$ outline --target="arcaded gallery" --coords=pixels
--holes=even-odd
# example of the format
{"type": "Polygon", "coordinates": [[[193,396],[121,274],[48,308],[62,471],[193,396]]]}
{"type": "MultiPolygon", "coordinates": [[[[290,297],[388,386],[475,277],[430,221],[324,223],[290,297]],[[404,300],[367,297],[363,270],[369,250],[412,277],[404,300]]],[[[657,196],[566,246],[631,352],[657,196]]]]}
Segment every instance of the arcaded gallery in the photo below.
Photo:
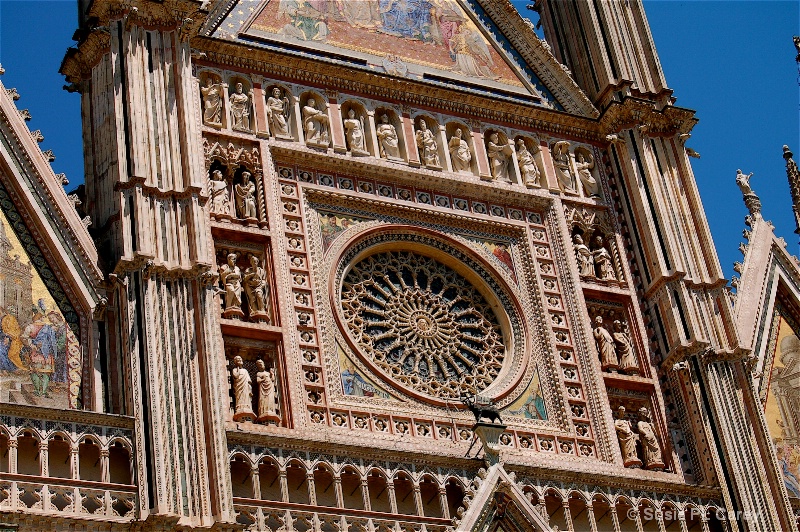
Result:
{"type": "MultiPolygon", "coordinates": [[[[800,492],[800,323],[800,267],[765,220],[747,175],[736,176],[747,207],[745,255],[732,288],[717,259],[685,143],[697,121],[694,110],[677,107],[660,65],[641,0],[535,0],[526,14],[502,0],[76,0],[75,45],[66,52],[60,71],[81,102],[86,185],[67,194],[63,176],[55,174],[10,86],[0,94],[0,530],[94,531],[503,532],[718,532],[797,530],[800,492]],[[546,40],[539,37],[528,15],[539,20],[546,40]]],[[[786,147],[787,173],[800,190],[798,168],[786,147]]]]}

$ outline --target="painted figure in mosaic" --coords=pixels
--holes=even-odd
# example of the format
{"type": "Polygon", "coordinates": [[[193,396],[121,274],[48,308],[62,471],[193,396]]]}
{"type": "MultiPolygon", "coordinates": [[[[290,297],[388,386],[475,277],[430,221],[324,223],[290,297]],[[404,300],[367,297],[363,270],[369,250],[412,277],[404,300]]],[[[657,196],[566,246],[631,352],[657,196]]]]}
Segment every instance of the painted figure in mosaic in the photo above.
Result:
{"type": "Polygon", "coordinates": [[[241,309],[242,303],[242,275],[240,269],[237,265],[238,254],[230,251],[227,255],[227,263],[221,266],[219,269],[220,280],[224,288],[224,308],[223,317],[239,319],[244,316],[241,309]]]}
{"type": "Polygon", "coordinates": [[[575,179],[570,168],[570,163],[569,142],[561,141],[554,144],[553,155],[553,161],[559,185],[560,190],[565,193],[572,194],[577,194],[575,179]]]}
{"type": "Polygon", "coordinates": [[[624,406],[619,406],[617,411],[618,413],[617,417],[614,421],[615,428],[619,443],[623,461],[625,467],[640,467],[642,463],[637,456],[636,447],[638,436],[633,430],[631,423],[625,416],[626,410],[624,406]]]}
{"type": "Polygon", "coordinates": [[[523,139],[518,139],[516,143],[517,157],[518,164],[523,183],[529,188],[540,188],[541,175],[533,155],[528,149],[523,139]]]}
{"type": "Polygon", "coordinates": [[[204,110],[203,117],[203,121],[206,125],[217,126],[221,126],[223,94],[223,88],[221,83],[215,83],[211,77],[207,77],[205,87],[201,87],[201,93],[203,101],[204,110]]]}
{"type": "Polygon", "coordinates": [[[432,40],[430,28],[431,24],[431,12],[434,6],[430,0],[379,0],[379,10],[382,22],[377,31],[394,36],[418,40],[428,41],[432,40]]]}
{"type": "Polygon", "coordinates": [[[229,98],[231,106],[230,108],[233,122],[232,129],[239,131],[250,132],[250,98],[248,94],[244,93],[242,83],[237,83],[235,91],[229,98]]]}
{"type": "Polygon", "coordinates": [[[604,280],[617,280],[615,272],[612,258],[607,248],[605,247],[603,238],[600,234],[595,237],[595,247],[593,254],[597,277],[604,280]]]}
{"type": "Polygon", "coordinates": [[[434,167],[440,167],[440,162],[438,152],[438,146],[433,132],[429,129],[424,119],[419,120],[419,128],[416,133],[416,141],[422,162],[427,166],[434,167]]]}
{"type": "Polygon", "coordinates": [[[636,359],[630,336],[620,320],[613,321],[613,336],[619,363],[619,370],[627,374],[639,375],[639,368],[636,359]]]}
{"type": "Polygon", "coordinates": [[[497,78],[493,71],[494,64],[489,47],[480,34],[466,25],[462,25],[452,39],[451,46],[455,61],[454,70],[468,76],[491,79],[497,78]]]}
{"type": "Polygon", "coordinates": [[[52,379],[55,382],[64,383],[68,381],[67,370],[67,349],[68,339],[66,322],[61,314],[54,310],[47,312],[47,317],[52,326],[55,335],[56,345],[55,370],[52,379]]]}
{"type": "Polygon", "coordinates": [[[356,111],[351,108],[348,112],[348,116],[343,122],[348,145],[352,155],[370,155],[366,148],[364,130],[365,132],[363,117],[356,117],[356,111]]]}
{"type": "Polygon", "coordinates": [[[238,355],[233,358],[234,367],[231,372],[232,376],[232,384],[234,399],[235,410],[233,418],[234,421],[253,421],[256,417],[252,407],[252,380],[250,374],[243,365],[243,358],[238,355]]]}
{"type": "Polygon", "coordinates": [[[582,276],[595,277],[594,256],[584,242],[581,235],[576,233],[573,237],[573,244],[578,265],[579,273],[582,276]]]}
{"type": "Polygon", "coordinates": [[[453,135],[450,139],[448,145],[452,166],[454,172],[468,173],[472,174],[471,165],[472,155],[468,143],[463,137],[463,132],[461,128],[456,128],[453,135]]]}
{"type": "Polygon", "coordinates": [[[276,87],[272,90],[272,94],[267,100],[267,120],[269,124],[269,129],[272,136],[278,139],[289,140],[293,140],[289,130],[288,122],[291,106],[288,98],[284,96],[280,88],[276,87]]]}
{"type": "Polygon", "coordinates": [[[613,337],[609,331],[605,328],[602,316],[598,315],[595,319],[595,327],[593,330],[593,335],[595,339],[596,345],[600,358],[602,369],[606,371],[615,370],[618,368],[618,361],[613,337]]]}
{"type": "Polygon", "coordinates": [[[387,114],[383,114],[380,118],[381,123],[378,125],[376,134],[380,148],[380,156],[389,160],[397,161],[401,161],[398,136],[395,127],[389,122],[389,118],[387,114]]]}
{"type": "Polygon", "coordinates": [[[664,468],[664,464],[659,443],[654,430],[649,411],[645,406],[638,410],[639,416],[639,420],[637,423],[637,429],[641,443],[642,455],[642,461],[645,468],[648,469],[660,470],[664,468]]]}
{"type": "Polygon", "coordinates": [[[237,215],[240,218],[245,219],[258,217],[255,198],[255,184],[250,181],[251,173],[246,171],[242,173],[242,182],[234,186],[234,191],[237,215]]]}
{"type": "Polygon", "coordinates": [[[306,144],[327,148],[330,142],[329,129],[329,120],[326,112],[316,108],[316,103],[313,98],[309,98],[302,110],[306,144]]]}
{"type": "Polygon", "coordinates": [[[575,165],[580,179],[583,186],[585,196],[600,197],[600,188],[591,171],[594,167],[594,161],[591,155],[578,151],[575,165]]]}
{"type": "Polygon", "coordinates": [[[269,317],[268,308],[270,295],[266,270],[260,266],[258,257],[250,253],[249,258],[250,267],[245,270],[243,282],[248,301],[250,319],[254,321],[262,321],[269,322],[269,317]]]}
{"type": "Polygon", "coordinates": [[[211,175],[208,182],[208,192],[210,199],[209,204],[211,213],[222,214],[230,214],[230,201],[227,183],[224,179],[221,170],[214,170],[211,175]]]}
{"type": "Polygon", "coordinates": [[[492,177],[495,180],[503,182],[512,182],[511,177],[512,173],[511,164],[513,160],[511,147],[506,143],[502,143],[498,133],[494,132],[490,135],[487,145],[487,154],[489,159],[492,177]]]}
{"type": "Polygon", "coordinates": [[[27,326],[23,332],[22,337],[24,343],[27,348],[28,362],[28,367],[35,395],[49,397],[48,389],[56,369],[57,344],[55,332],[45,313],[44,302],[40,299],[32,323],[27,326]]]}
{"type": "Polygon", "coordinates": [[[256,374],[256,379],[258,390],[258,414],[257,421],[265,421],[277,418],[276,411],[276,383],[274,367],[267,370],[264,361],[259,359],[256,363],[258,371],[256,374]]]}

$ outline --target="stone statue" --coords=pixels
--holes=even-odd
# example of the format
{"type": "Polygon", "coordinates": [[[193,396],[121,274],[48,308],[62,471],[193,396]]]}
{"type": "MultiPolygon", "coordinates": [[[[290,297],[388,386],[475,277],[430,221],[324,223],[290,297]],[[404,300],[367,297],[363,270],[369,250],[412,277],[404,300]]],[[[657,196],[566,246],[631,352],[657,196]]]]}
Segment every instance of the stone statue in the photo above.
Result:
{"type": "Polygon", "coordinates": [[[355,110],[351,108],[348,112],[348,116],[343,123],[348,146],[352,155],[357,156],[367,156],[371,154],[366,150],[364,121],[363,117],[356,118],[356,114],[355,110]]]}
{"type": "Polygon", "coordinates": [[[243,93],[243,83],[236,83],[235,93],[230,95],[229,99],[231,106],[231,112],[233,120],[232,129],[237,131],[250,132],[250,95],[243,93]]]}
{"type": "Polygon", "coordinates": [[[745,204],[751,215],[754,215],[761,212],[761,205],[760,198],[755,193],[751,187],[749,181],[753,174],[752,172],[745,176],[739,168],[735,180],[742,193],[745,204]]]}
{"type": "Polygon", "coordinates": [[[221,83],[215,83],[211,77],[206,78],[205,87],[201,87],[201,93],[204,107],[203,120],[204,124],[212,126],[221,127],[222,108],[223,96],[223,88],[221,83]]]}
{"type": "Polygon", "coordinates": [[[438,146],[433,132],[429,129],[425,120],[419,119],[419,128],[416,133],[416,141],[422,162],[429,167],[440,168],[440,162],[438,152],[438,146]]]}
{"type": "Polygon", "coordinates": [[[615,343],[617,356],[619,363],[619,369],[626,374],[639,375],[639,368],[637,363],[635,354],[630,336],[620,320],[614,320],[613,325],[614,331],[612,335],[615,343]]]}
{"type": "Polygon", "coordinates": [[[208,183],[209,204],[211,213],[230,215],[230,201],[227,182],[224,179],[221,170],[214,170],[211,174],[208,183]]]}
{"type": "Polygon", "coordinates": [[[554,144],[553,157],[553,161],[559,185],[560,190],[565,193],[572,194],[577,194],[575,179],[570,168],[570,163],[569,142],[565,141],[560,141],[554,144]]]}
{"type": "Polygon", "coordinates": [[[256,417],[252,407],[252,381],[249,373],[243,366],[243,358],[238,355],[233,358],[234,367],[232,371],[232,382],[234,397],[235,410],[233,418],[234,421],[253,421],[256,417]]]}
{"type": "Polygon", "coordinates": [[[257,421],[261,422],[272,420],[278,420],[276,398],[276,380],[274,366],[267,371],[263,360],[257,360],[256,363],[258,371],[256,374],[256,379],[258,390],[258,414],[257,421]]]}
{"type": "Polygon", "coordinates": [[[661,452],[660,446],[653,427],[649,411],[645,406],[638,410],[639,420],[637,424],[637,430],[639,434],[639,439],[641,443],[642,457],[643,464],[646,469],[655,470],[663,470],[665,466],[661,452]]]}
{"type": "Polygon", "coordinates": [[[593,330],[593,335],[595,339],[596,345],[600,358],[602,369],[606,371],[616,370],[618,367],[618,361],[613,337],[609,331],[604,326],[602,316],[598,315],[595,319],[595,327],[593,330]]]}
{"type": "Polygon", "coordinates": [[[250,254],[249,259],[250,266],[245,270],[244,279],[244,288],[248,299],[249,311],[249,317],[251,321],[261,321],[269,323],[270,319],[268,310],[270,294],[266,270],[259,265],[259,260],[257,256],[250,254]]]}
{"type": "Polygon", "coordinates": [[[255,199],[255,185],[250,180],[251,174],[246,171],[242,173],[242,183],[238,184],[234,186],[234,191],[237,216],[243,219],[254,218],[258,218],[255,199]]]}
{"type": "Polygon", "coordinates": [[[593,254],[595,264],[597,273],[596,274],[599,279],[608,280],[617,280],[611,255],[604,245],[603,237],[599,235],[595,237],[595,247],[593,254]]]}
{"type": "Polygon", "coordinates": [[[575,166],[576,166],[580,180],[583,186],[584,194],[590,197],[600,197],[600,188],[591,171],[594,167],[594,161],[591,155],[578,152],[575,166]]]}
{"type": "Polygon", "coordinates": [[[309,98],[302,110],[306,144],[312,146],[324,148],[328,147],[330,143],[329,126],[329,121],[326,110],[319,110],[315,107],[316,103],[313,98],[309,98]]]}
{"type": "Polygon", "coordinates": [[[636,447],[638,436],[633,430],[630,421],[625,418],[625,412],[626,410],[624,406],[618,406],[618,415],[614,422],[624,465],[626,467],[640,467],[642,463],[637,456],[636,447]]]}
{"type": "Polygon", "coordinates": [[[387,114],[383,114],[380,118],[381,123],[378,125],[376,133],[379,145],[379,153],[380,157],[385,158],[391,161],[401,161],[398,136],[395,127],[389,122],[389,118],[387,114]]]}
{"type": "Polygon", "coordinates": [[[518,139],[516,143],[518,165],[523,182],[528,188],[540,188],[541,174],[533,156],[528,149],[523,139],[518,139]]]}
{"type": "Polygon", "coordinates": [[[244,315],[241,309],[242,303],[242,277],[241,272],[236,263],[239,254],[230,251],[227,255],[227,263],[218,268],[221,282],[224,288],[224,305],[223,318],[241,319],[244,315]]]}
{"type": "Polygon", "coordinates": [[[487,143],[487,154],[489,159],[492,178],[495,180],[508,183],[512,182],[511,178],[512,148],[506,143],[502,143],[498,133],[492,132],[487,143]]]}
{"type": "Polygon", "coordinates": [[[580,234],[575,234],[573,237],[573,243],[578,264],[579,274],[582,276],[595,277],[594,260],[593,254],[585,244],[580,234]]]}
{"type": "Polygon", "coordinates": [[[272,94],[267,100],[267,119],[271,135],[277,139],[288,140],[294,140],[289,131],[288,121],[291,109],[289,99],[284,96],[280,88],[276,87],[272,90],[272,94]]]}
{"type": "Polygon", "coordinates": [[[471,174],[472,172],[470,164],[472,159],[472,155],[468,143],[463,137],[463,130],[460,128],[456,128],[453,135],[450,139],[448,144],[452,167],[454,172],[471,174]]]}

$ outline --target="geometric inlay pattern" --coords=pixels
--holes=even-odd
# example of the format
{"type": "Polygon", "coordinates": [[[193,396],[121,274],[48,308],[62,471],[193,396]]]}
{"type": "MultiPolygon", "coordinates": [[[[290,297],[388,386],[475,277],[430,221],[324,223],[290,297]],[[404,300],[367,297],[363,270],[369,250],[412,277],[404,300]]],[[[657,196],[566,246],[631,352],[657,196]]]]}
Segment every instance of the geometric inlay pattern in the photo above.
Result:
{"type": "Polygon", "coordinates": [[[393,379],[413,390],[438,398],[457,398],[463,393],[476,393],[488,387],[501,371],[506,351],[500,326],[493,310],[482,294],[457,272],[432,258],[412,252],[382,252],[367,257],[352,266],[342,283],[341,306],[350,333],[364,354],[393,379]]]}

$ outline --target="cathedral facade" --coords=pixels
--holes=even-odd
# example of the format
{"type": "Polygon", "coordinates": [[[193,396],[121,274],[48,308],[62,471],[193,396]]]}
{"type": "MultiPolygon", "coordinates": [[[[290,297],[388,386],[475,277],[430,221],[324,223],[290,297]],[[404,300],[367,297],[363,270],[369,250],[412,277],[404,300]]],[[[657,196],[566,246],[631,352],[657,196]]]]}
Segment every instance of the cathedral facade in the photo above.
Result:
{"type": "Polygon", "coordinates": [[[35,287],[13,293],[26,304],[0,305],[0,520],[19,530],[484,531],[696,531],[795,530],[800,497],[799,354],[800,269],[774,236],[744,175],[739,180],[750,213],[737,294],[732,294],[717,259],[685,145],[696,120],[692,110],[676,107],[660,66],[641,1],[535,1],[545,41],[507,0],[78,0],[79,27],[60,69],[82,104],[86,178],[84,193],[68,197],[13,101],[14,91],[1,90],[0,207],[24,259],[3,258],[2,283],[7,302],[12,269],[35,287]]]}

